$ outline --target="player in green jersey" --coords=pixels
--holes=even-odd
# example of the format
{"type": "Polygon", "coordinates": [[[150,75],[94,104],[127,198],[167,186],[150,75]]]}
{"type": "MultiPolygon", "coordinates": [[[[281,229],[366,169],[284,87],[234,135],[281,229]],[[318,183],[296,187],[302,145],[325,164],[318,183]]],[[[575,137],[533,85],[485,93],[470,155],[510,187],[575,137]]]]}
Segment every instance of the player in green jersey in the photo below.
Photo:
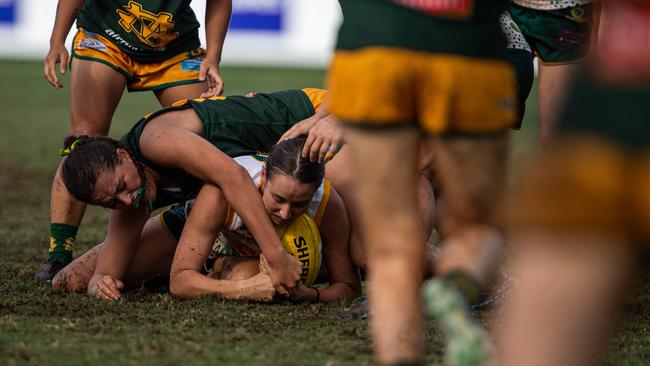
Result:
{"type": "MultiPolygon", "coordinates": [[[[186,200],[197,195],[197,203],[222,194],[247,225],[269,262],[274,285],[282,295],[295,287],[301,272],[300,264],[283,250],[249,175],[230,158],[266,150],[293,124],[315,114],[326,93],[322,89],[286,90],[269,94],[258,94],[252,97],[213,97],[209,99],[188,100],[150,115],[139,122],[124,136],[121,143],[105,137],[82,137],[73,144],[68,140],[68,156],[62,164],[62,178],[68,191],[78,200],[112,209],[104,248],[87,291],[92,294],[104,294],[108,291],[118,291],[116,280],[123,278],[128,262],[120,260],[133,254],[139,237],[151,209],[186,200]]],[[[198,217],[210,214],[195,208],[192,213],[198,217]]]]}
{"type": "MultiPolygon", "coordinates": [[[[198,34],[199,24],[187,0],[140,1],[112,0],[60,0],[50,41],[50,49],[44,61],[44,76],[54,88],[63,88],[56,71],[65,74],[69,55],[63,43],[75,19],[79,28],[72,45],[70,92],[71,123],[69,132],[74,135],[107,135],[111,120],[125,88],[131,91],[152,90],[163,107],[181,99],[221,95],[224,86],[218,68],[224,39],[231,13],[231,0],[207,0],[205,27],[207,51],[201,49],[198,34]]],[[[64,189],[58,170],[53,181],[51,196],[51,228],[48,261],[36,278],[43,281],[50,281],[55,273],[72,260],[74,240],[86,206],[74,200],[64,189]]]]}
{"type": "MultiPolygon", "coordinates": [[[[204,241],[187,241],[183,235],[184,227],[194,228],[187,222],[196,200],[192,200],[173,205],[158,215],[149,219],[142,231],[132,260],[122,281],[126,287],[138,286],[142,281],[169,278],[172,294],[186,298],[209,294],[230,298],[269,301],[275,292],[267,272],[260,275],[260,248],[239,216],[221,195],[218,200],[212,201],[211,215],[203,217],[202,221],[213,221],[214,230],[208,230],[204,241]]],[[[239,156],[233,159],[246,170],[261,195],[265,210],[275,225],[286,225],[304,214],[311,216],[322,241],[322,253],[320,242],[301,244],[304,285],[300,283],[291,298],[298,301],[332,302],[344,299],[349,301],[359,295],[361,288],[357,272],[351,261],[349,249],[349,226],[344,203],[324,176],[325,166],[300,157],[298,153],[305,141],[305,137],[298,137],[275,145],[268,156],[259,154],[239,156]],[[320,277],[330,285],[319,290],[308,287],[320,277]]],[[[85,292],[104,244],[100,244],[77,258],[55,276],[52,286],[62,291],[85,292]]]]}

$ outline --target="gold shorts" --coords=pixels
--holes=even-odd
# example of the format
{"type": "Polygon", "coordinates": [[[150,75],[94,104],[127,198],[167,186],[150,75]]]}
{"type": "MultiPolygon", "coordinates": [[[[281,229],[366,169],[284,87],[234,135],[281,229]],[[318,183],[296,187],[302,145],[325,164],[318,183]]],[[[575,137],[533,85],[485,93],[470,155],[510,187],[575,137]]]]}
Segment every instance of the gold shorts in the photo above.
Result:
{"type": "Polygon", "coordinates": [[[333,113],[346,123],[359,125],[386,126],[418,124],[423,131],[430,134],[439,134],[447,132],[480,133],[493,133],[507,130],[513,124],[516,113],[516,84],[511,66],[506,61],[476,58],[447,54],[437,54],[398,48],[380,47],[368,47],[353,51],[337,50],[329,71],[328,82],[330,93],[330,107],[333,113]]]}
{"type": "Polygon", "coordinates": [[[72,49],[72,58],[95,61],[105,64],[124,75],[127,79],[127,87],[129,91],[139,91],[163,89],[177,85],[198,83],[200,64],[206,51],[200,48],[189,52],[184,52],[162,62],[156,63],[141,63],[135,61],[106,38],[100,35],[86,31],[80,28],[74,38],[72,49]]]}
{"type": "Polygon", "coordinates": [[[520,193],[515,195],[515,201],[512,205],[511,220],[516,228],[524,230],[537,230],[620,235],[633,243],[650,241],[650,151],[643,154],[632,154],[624,150],[617,145],[595,137],[582,137],[568,140],[557,148],[548,151],[538,164],[533,167],[531,173],[525,176],[525,180],[520,193]]]}

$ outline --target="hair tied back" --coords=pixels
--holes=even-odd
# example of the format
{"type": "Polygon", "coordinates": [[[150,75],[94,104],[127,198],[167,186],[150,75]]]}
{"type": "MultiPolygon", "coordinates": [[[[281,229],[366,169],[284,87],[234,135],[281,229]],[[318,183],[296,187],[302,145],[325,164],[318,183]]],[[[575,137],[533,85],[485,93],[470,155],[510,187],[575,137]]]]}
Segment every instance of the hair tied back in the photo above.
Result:
{"type": "Polygon", "coordinates": [[[81,143],[79,139],[76,139],[75,141],[71,143],[69,147],[65,148],[59,150],[59,155],[62,157],[69,155],[77,146],[81,143]]]}

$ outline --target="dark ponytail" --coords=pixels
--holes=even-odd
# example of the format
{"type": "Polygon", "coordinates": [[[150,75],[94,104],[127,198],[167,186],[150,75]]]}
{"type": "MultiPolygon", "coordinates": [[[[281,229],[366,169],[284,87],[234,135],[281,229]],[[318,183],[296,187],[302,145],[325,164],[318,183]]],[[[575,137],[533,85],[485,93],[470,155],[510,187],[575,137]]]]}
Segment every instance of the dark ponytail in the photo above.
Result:
{"type": "Polygon", "coordinates": [[[61,156],[67,156],[62,165],[61,171],[64,184],[69,193],[76,199],[86,203],[90,203],[98,175],[105,169],[112,169],[119,163],[120,158],[116,151],[118,147],[124,148],[119,141],[107,137],[82,135],[80,136],[67,136],[64,142],[64,147],[61,151],[61,156]]]}
{"type": "Polygon", "coordinates": [[[318,187],[321,183],[324,177],[325,171],[324,165],[316,162],[312,162],[309,158],[304,158],[300,155],[306,140],[306,136],[300,136],[292,139],[285,140],[274,146],[269,154],[266,164],[266,174],[269,181],[275,172],[279,172],[295,179],[302,183],[307,183],[318,187]]]}

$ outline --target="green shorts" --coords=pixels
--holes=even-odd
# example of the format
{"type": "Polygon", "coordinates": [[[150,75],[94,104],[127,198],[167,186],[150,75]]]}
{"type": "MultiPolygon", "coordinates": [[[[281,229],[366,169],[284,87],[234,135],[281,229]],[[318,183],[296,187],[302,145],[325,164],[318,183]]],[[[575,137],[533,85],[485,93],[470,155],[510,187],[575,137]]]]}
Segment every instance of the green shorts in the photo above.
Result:
{"type": "Polygon", "coordinates": [[[539,10],[522,7],[509,2],[507,6],[507,12],[523,34],[530,48],[543,64],[558,64],[573,63],[583,59],[587,51],[585,45],[589,38],[588,32],[593,5],[576,6],[570,8],[555,10],[539,10]]]}
{"type": "MultiPolygon", "coordinates": [[[[178,242],[180,238],[190,210],[193,200],[192,200],[181,203],[177,203],[172,205],[166,210],[160,213],[160,218],[163,224],[172,237],[178,242]]],[[[217,256],[211,252],[201,268],[201,273],[206,274],[210,272],[216,260],[217,256]]]]}
{"type": "Polygon", "coordinates": [[[184,202],[182,203],[177,203],[172,205],[167,209],[160,213],[160,217],[162,222],[168,231],[175,240],[179,241],[182,231],[187,219],[186,203],[184,202]]]}
{"type": "Polygon", "coordinates": [[[525,113],[526,102],[531,90],[534,78],[533,55],[532,50],[521,30],[506,11],[500,17],[501,29],[506,37],[507,45],[506,57],[512,66],[514,71],[517,84],[517,91],[518,113],[513,128],[520,129],[525,113]]]}

